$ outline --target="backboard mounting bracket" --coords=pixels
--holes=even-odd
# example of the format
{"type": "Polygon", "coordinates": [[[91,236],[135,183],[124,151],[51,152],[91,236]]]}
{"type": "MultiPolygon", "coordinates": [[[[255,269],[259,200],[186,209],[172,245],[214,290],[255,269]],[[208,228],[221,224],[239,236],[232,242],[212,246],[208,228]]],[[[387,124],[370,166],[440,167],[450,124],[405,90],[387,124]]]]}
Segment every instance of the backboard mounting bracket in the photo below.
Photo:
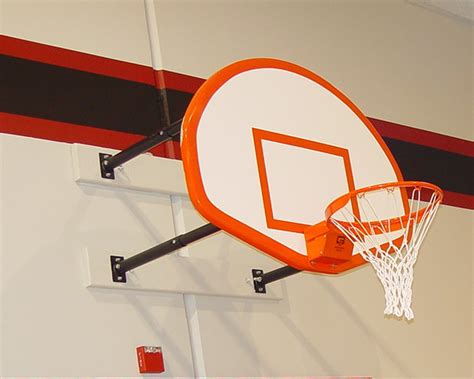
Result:
{"type": "Polygon", "coordinates": [[[264,273],[262,269],[252,269],[252,274],[254,289],[256,293],[262,294],[266,294],[266,285],[270,283],[284,278],[296,274],[302,271],[289,266],[283,266],[283,267],[264,273]]]}
{"type": "Polygon", "coordinates": [[[118,167],[136,157],[163,143],[172,139],[181,133],[181,126],[182,120],[180,119],[169,126],[150,136],[136,143],[124,150],[113,156],[109,154],[99,153],[100,169],[102,178],[114,180],[115,179],[114,170],[118,167]]]}
{"type": "Polygon", "coordinates": [[[109,179],[113,180],[115,179],[115,175],[114,170],[113,168],[109,166],[109,160],[112,156],[111,154],[99,153],[99,159],[100,165],[101,177],[105,179],[109,179]]]}
{"type": "Polygon", "coordinates": [[[128,282],[127,281],[126,274],[124,273],[120,273],[117,269],[117,267],[121,267],[118,265],[124,260],[124,256],[110,256],[110,262],[111,266],[112,278],[113,282],[124,283],[128,282]]]}
{"type": "MultiPolygon", "coordinates": [[[[114,255],[110,255],[110,267],[113,282],[120,283],[127,283],[127,272],[171,253],[191,243],[220,231],[220,229],[214,225],[209,223],[186,233],[182,234],[140,253],[127,258],[122,256],[114,255]]],[[[261,269],[252,269],[252,278],[255,292],[259,294],[267,294],[266,285],[270,283],[300,272],[301,271],[290,266],[284,266],[266,273],[261,269]]]]}
{"type": "Polygon", "coordinates": [[[259,269],[252,269],[252,275],[254,288],[256,293],[266,294],[266,287],[264,282],[263,284],[262,274],[263,276],[263,270],[259,269]]]}
{"type": "Polygon", "coordinates": [[[127,272],[164,256],[192,243],[219,231],[221,229],[210,223],[186,233],[174,237],[169,240],[142,252],[125,259],[124,257],[112,255],[110,257],[112,276],[114,282],[126,283],[127,281],[126,276],[127,272]]]}

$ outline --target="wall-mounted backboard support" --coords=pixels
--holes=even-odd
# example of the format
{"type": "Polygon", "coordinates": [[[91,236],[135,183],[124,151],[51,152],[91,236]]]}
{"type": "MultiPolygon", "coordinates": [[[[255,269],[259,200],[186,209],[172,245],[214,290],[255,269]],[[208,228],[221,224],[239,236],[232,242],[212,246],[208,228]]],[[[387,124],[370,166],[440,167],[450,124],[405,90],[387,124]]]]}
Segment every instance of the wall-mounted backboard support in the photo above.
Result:
{"type": "Polygon", "coordinates": [[[169,240],[126,259],[116,256],[111,256],[111,268],[113,280],[116,282],[127,282],[127,272],[158,259],[179,249],[186,246],[191,243],[218,232],[220,229],[211,224],[206,224],[196,229],[181,235],[174,237],[169,240]]]}
{"type": "Polygon", "coordinates": [[[262,269],[252,269],[252,275],[255,293],[266,294],[266,285],[273,282],[280,280],[287,277],[301,272],[301,271],[290,266],[285,266],[265,273],[262,269]]]}
{"type": "MultiPolygon", "coordinates": [[[[158,262],[142,266],[127,273],[127,282],[114,282],[111,271],[111,255],[126,258],[132,256],[128,251],[107,251],[101,248],[90,248],[85,251],[85,266],[87,270],[86,287],[92,289],[107,289],[161,293],[193,294],[197,295],[252,299],[264,301],[273,301],[283,299],[283,282],[276,282],[267,287],[267,292],[263,295],[255,292],[251,275],[252,268],[251,263],[227,265],[223,266],[222,262],[193,256],[189,257],[183,257],[176,254],[169,254],[160,258],[158,262]]],[[[269,260],[268,265],[259,264],[263,271],[272,271],[275,267],[275,263],[269,260]]]]}
{"type": "Polygon", "coordinates": [[[159,145],[170,140],[174,137],[179,135],[181,131],[181,124],[182,120],[179,120],[168,127],[136,143],[115,155],[100,153],[99,156],[99,161],[102,179],[115,179],[114,170],[123,164],[159,145]]]}

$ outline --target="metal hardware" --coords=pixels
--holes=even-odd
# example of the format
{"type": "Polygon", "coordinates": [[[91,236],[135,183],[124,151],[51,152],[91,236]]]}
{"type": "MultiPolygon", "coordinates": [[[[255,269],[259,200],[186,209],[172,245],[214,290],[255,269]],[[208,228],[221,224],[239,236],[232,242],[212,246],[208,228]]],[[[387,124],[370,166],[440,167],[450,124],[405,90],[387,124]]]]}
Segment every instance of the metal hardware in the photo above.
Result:
{"type": "Polygon", "coordinates": [[[111,154],[99,153],[99,158],[101,174],[102,178],[109,179],[115,179],[115,176],[114,169],[109,166],[109,161],[108,161],[112,156],[111,154]]]}
{"type": "Polygon", "coordinates": [[[138,142],[124,150],[112,156],[109,154],[99,153],[101,173],[102,178],[109,179],[115,179],[114,169],[141,154],[171,139],[180,134],[182,120],[179,120],[170,125],[170,127],[162,130],[138,142]]]}
{"type": "Polygon", "coordinates": [[[283,266],[283,267],[273,270],[269,272],[265,273],[260,269],[252,269],[252,275],[254,288],[256,293],[262,294],[266,293],[266,285],[270,283],[298,273],[301,271],[290,266],[283,266]]]}
{"type": "Polygon", "coordinates": [[[112,280],[115,282],[126,283],[126,278],[125,274],[121,274],[118,270],[120,267],[120,263],[123,262],[124,258],[123,256],[110,256],[110,260],[112,275],[112,280]]]}
{"type": "Polygon", "coordinates": [[[263,270],[257,269],[252,269],[252,274],[254,289],[256,293],[266,293],[266,291],[265,284],[261,282],[263,282],[262,276],[263,274],[263,270]]]}
{"type": "MultiPolygon", "coordinates": [[[[113,279],[114,282],[126,282],[126,273],[131,270],[171,253],[193,242],[215,233],[221,229],[212,224],[206,224],[196,229],[181,235],[175,237],[147,250],[128,258],[113,262],[111,267],[113,279]],[[120,275],[123,280],[117,280],[120,275]]],[[[111,263],[113,258],[124,258],[122,257],[111,256],[111,263]]]]}

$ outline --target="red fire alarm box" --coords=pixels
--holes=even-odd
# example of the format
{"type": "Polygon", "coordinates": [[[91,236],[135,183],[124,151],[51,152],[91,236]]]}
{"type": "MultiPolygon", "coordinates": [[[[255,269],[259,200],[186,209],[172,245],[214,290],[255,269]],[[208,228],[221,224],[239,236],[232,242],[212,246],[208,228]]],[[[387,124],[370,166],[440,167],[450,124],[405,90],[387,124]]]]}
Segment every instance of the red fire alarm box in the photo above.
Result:
{"type": "Polygon", "coordinates": [[[161,347],[153,346],[141,346],[136,348],[139,368],[139,373],[160,373],[164,372],[164,363],[163,358],[162,351],[161,347]]]}

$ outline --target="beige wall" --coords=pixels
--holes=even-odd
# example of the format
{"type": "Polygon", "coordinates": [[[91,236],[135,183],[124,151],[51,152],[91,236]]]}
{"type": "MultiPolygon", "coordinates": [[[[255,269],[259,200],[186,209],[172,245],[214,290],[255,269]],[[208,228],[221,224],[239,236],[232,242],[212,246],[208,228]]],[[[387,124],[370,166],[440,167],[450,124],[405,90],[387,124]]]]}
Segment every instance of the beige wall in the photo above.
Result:
{"type": "MultiPolygon", "coordinates": [[[[193,328],[182,295],[145,294],[137,296],[109,290],[91,292],[84,287],[80,252],[89,244],[103,249],[120,246],[134,252],[168,238],[173,220],[155,220],[153,225],[166,225],[167,231],[154,237],[133,212],[136,206],[153,215],[158,199],[138,193],[125,193],[132,201],[124,204],[119,192],[101,189],[84,191],[73,182],[69,145],[6,136],[2,140],[0,204],[2,210],[1,241],[1,343],[0,376],[133,376],[137,370],[130,349],[141,343],[161,344],[165,350],[169,375],[193,376],[193,348],[202,358],[200,369],[210,376],[365,375],[381,377],[472,377],[473,212],[451,207],[442,207],[417,262],[414,289],[415,321],[409,323],[383,318],[383,293],[370,266],[333,279],[305,273],[285,280],[285,300],[274,304],[223,298],[196,297],[196,318],[202,345],[188,339],[193,328]],[[66,354],[63,363],[52,363],[53,347],[73,344],[74,357],[66,354]],[[130,326],[118,339],[113,326],[130,326]],[[40,266],[44,281],[32,280],[40,266]],[[99,232],[107,221],[106,238],[99,232]],[[37,152],[38,160],[24,152],[37,152]],[[33,233],[24,239],[25,230],[33,233]],[[20,174],[29,170],[34,176],[20,174]]],[[[152,43],[154,62],[161,62],[165,69],[203,77],[235,60],[255,56],[273,56],[304,65],[331,81],[351,98],[367,115],[467,139],[472,138],[472,26],[402,1],[154,1],[159,40],[152,43]]],[[[151,55],[144,1],[78,1],[2,0],[2,32],[8,35],[151,66],[151,55]]],[[[267,258],[220,239],[210,239],[189,249],[190,254],[223,261],[223,265],[260,261],[267,258]]],[[[187,228],[202,222],[183,198],[187,228]]]]}
{"type": "Polygon", "coordinates": [[[207,77],[219,68],[237,60],[251,57],[268,56],[292,61],[311,69],[328,80],[346,94],[369,116],[387,120],[466,139],[473,139],[472,116],[472,64],[473,42],[472,25],[413,5],[402,0],[372,1],[368,0],[260,1],[167,1],[155,0],[163,64],[166,69],[203,77],[207,77]]]}
{"type": "MultiPolygon", "coordinates": [[[[161,57],[165,69],[205,78],[223,66],[239,59],[261,56],[269,56],[289,60],[310,68],[333,83],[354,101],[367,115],[461,138],[472,139],[472,92],[473,85],[472,64],[473,45],[472,24],[412,4],[403,0],[355,0],[271,1],[221,0],[171,1],[155,0],[154,5],[158,27],[160,50],[154,54],[161,57]]],[[[0,29],[3,34],[145,65],[151,65],[151,57],[145,3],[153,4],[153,0],[0,0],[0,29]]]]}
{"type": "Polygon", "coordinates": [[[0,135],[0,255],[1,259],[0,272],[0,377],[125,377],[138,375],[135,348],[141,345],[162,345],[165,353],[167,373],[172,376],[193,376],[193,371],[188,331],[182,295],[88,289],[88,266],[85,253],[88,249],[138,252],[174,235],[173,220],[168,196],[135,192],[126,193],[97,187],[78,186],[74,181],[71,145],[10,135],[0,135]],[[154,226],[152,230],[143,227],[146,222],[154,226]]]}
{"type": "Polygon", "coordinates": [[[115,59],[151,66],[150,49],[144,2],[140,0],[0,0],[0,33],[14,37],[115,59]]]}
{"type": "MultiPolygon", "coordinates": [[[[186,198],[181,198],[182,208],[172,208],[169,195],[117,189],[105,186],[84,186],[74,182],[71,145],[4,135],[0,140],[1,266],[0,294],[1,298],[1,376],[133,376],[137,374],[134,348],[142,344],[155,344],[163,347],[168,376],[193,376],[193,350],[202,356],[201,369],[207,376],[258,376],[369,375],[376,377],[471,377],[472,302],[472,212],[443,206],[440,210],[417,263],[414,293],[415,321],[409,322],[383,317],[384,300],[382,289],[371,268],[367,267],[336,277],[307,274],[300,274],[283,281],[283,299],[277,302],[194,295],[196,324],[188,326],[189,316],[183,295],[113,289],[86,288],[88,267],[85,251],[132,254],[172,237],[178,224],[188,231],[203,223],[186,198]],[[198,333],[200,345],[191,347],[190,335],[198,333]]],[[[269,258],[220,234],[190,246],[187,253],[219,267],[214,277],[205,280],[224,280],[233,264],[259,268],[272,262],[269,258]]],[[[141,268],[129,277],[139,283],[141,268]]],[[[148,271],[160,265],[159,261],[149,265],[148,271]]]]}
{"type": "MultiPolygon", "coordinates": [[[[154,0],[162,62],[165,69],[203,77],[236,60],[260,56],[266,56],[289,60],[310,68],[330,81],[351,98],[367,115],[465,139],[473,138],[472,105],[472,25],[401,1],[259,1],[181,1],[177,2],[154,0]]],[[[207,372],[211,375],[224,375],[230,366],[234,375],[257,375],[366,374],[381,377],[471,377],[472,371],[472,328],[472,212],[444,206],[420,255],[414,287],[416,320],[408,324],[376,316],[383,303],[381,290],[369,267],[336,279],[303,275],[288,279],[288,303],[273,311],[233,301],[224,303],[211,298],[198,300],[207,372]],[[462,263],[454,269],[447,269],[446,257],[454,253],[462,263]],[[238,359],[220,353],[223,349],[237,354],[238,359]],[[220,338],[212,338],[217,327],[220,338]],[[294,346],[291,341],[296,336],[299,342],[294,346]]]]}
{"type": "MultiPolygon", "coordinates": [[[[2,208],[1,237],[1,344],[0,375],[7,376],[132,376],[137,373],[133,348],[142,344],[161,344],[165,353],[167,374],[171,376],[193,376],[190,334],[197,332],[187,325],[185,299],[179,294],[86,288],[88,267],[85,252],[122,252],[127,256],[174,236],[178,218],[186,231],[203,223],[186,198],[182,198],[182,210],[177,213],[167,195],[78,185],[74,182],[71,145],[4,135],[0,140],[1,168],[0,203],[2,208]]],[[[283,281],[283,301],[263,301],[195,295],[195,314],[201,343],[194,347],[202,357],[203,372],[210,376],[250,376],[369,375],[376,377],[471,377],[472,331],[472,212],[443,206],[440,210],[417,263],[414,290],[415,321],[409,322],[383,317],[384,302],[382,289],[369,266],[335,278],[303,273],[283,281]]],[[[210,266],[221,261],[221,268],[212,280],[224,279],[232,265],[245,264],[249,267],[261,267],[272,260],[224,236],[215,236],[190,246],[188,251],[191,256],[209,260],[210,266]]],[[[140,268],[132,277],[140,280],[140,268]]]]}
{"type": "MultiPolygon", "coordinates": [[[[443,206],[424,245],[417,264],[414,288],[414,303],[415,319],[412,323],[383,317],[384,298],[382,289],[370,267],[365,267],[337,278],[306,274],[288,278],[285,283],[287,298],[273,306],[229,299],[199,298],[198,305],[207,373],[212,376],[224,376],[230,372],[237,376],[250,376],[365,375],[381,378],[446,377],[471,377],[472,353],[472,305],[470,298],[472,287],[472,246],[471,237],[472,212],[443,206]],[[454,253],[462,263],[452,270],[446,270],[446,256],[454,253]],[[455,221],[457,228],[448,228],[455,221]]],[[[222,260],[239,259],[222,251],[222,260]]],[[[199,255],[206,255],[206,251],[199,251],[199,255]]]]}

